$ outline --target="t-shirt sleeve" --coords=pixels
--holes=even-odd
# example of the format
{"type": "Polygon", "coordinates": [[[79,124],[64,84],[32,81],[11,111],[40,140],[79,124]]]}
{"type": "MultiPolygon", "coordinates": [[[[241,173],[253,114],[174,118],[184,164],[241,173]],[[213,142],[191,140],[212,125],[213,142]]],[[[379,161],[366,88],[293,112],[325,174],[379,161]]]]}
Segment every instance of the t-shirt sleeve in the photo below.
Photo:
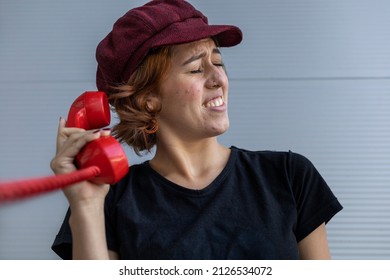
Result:
{"type": "Polygon", "coordinates": [[[69,224],[70,210],[68,209],[63,222],[57,235],[56,236],[51,248],[59,257],[65,260],[69,260],[72,259],[72,239],[71,232],[69,224]]]}
{"type": "Polygon", "coordinates": [[[323,178],[313,164],[305,157],[299,154],[290,152],[290,157],[289,164],[291,185],[297,208],[297,216],[296,237],[298,242],[302,240],[323,223],[328,223],[334,215],[340,211],[343,208],[323,178]]]}
{"type": "Polygon", "coordinates": [[[114,214],[115,208],[115,201],[116,193],[115,191],[118,185],[114,185],[110,187],[110,191],[107,195],[105,202],[105,226],[106,234],[107,246],[109,250],[119,253],[119,248],[116,231],[116,225],[115,212],[114,214]]]}

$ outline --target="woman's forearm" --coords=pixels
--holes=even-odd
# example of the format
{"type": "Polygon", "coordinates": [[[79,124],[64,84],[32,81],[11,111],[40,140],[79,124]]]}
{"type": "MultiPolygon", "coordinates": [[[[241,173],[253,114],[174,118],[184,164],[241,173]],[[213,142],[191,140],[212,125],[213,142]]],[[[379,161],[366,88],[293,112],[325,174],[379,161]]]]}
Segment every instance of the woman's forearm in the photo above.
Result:
{"type": "Polygon", "coordinates": [[[107,246],[105,230],[104,211],[103,203],[91,202],[90,203],[81,205],[73,206],[71,204],[71,214],[69,222],[72,231],[73,247],[73,259],[91,259],[95,260],[100,259],[109,259],[109,255],[107,246]]]}

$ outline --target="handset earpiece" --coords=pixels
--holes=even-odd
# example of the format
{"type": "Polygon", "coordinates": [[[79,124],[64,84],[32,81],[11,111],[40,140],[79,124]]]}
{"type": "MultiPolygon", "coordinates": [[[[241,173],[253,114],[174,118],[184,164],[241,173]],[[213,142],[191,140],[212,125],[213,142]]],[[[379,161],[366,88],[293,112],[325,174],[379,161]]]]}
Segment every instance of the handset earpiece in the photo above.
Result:
{"type": "Polygon", "coordinates": [[[68,113],[67,124],[68,127],[75,127],[82,128],[88,130],[101,128],[106,126],[110,124],[110,109],[107,97],[105,93],[100,91],[86,91],[74,100],[70,108],[68,113]]]}

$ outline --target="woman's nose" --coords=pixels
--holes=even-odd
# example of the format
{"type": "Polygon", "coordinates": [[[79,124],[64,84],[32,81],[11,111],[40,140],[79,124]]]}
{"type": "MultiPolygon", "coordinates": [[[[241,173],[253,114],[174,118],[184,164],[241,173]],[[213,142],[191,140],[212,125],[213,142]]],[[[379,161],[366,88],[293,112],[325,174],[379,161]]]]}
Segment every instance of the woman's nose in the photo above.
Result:
{"type": "Polygon", "coordinates": [[[222,72],[221,74],[221,70],[217,68],[212,70],[207,80],[207,87],[210,88],[218,88],[222,86],[223,86],[224,82],[226,79],[225,77],[224,79],[222,72]]]}

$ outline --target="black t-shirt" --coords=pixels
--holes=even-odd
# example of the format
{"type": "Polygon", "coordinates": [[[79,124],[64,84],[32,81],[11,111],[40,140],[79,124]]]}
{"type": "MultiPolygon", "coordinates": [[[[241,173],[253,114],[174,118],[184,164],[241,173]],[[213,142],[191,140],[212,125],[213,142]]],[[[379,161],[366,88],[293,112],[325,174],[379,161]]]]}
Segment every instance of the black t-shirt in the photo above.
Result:
{"type": "MultiPolygon", "coordinates": [[[[147,161],[131,167],[128,175],[116,185],[112,186],[106,200],[105,208],[107,243],[109,249],[118,252],[121,259],[299,259],[298,243],[320,225],[329,221],[342,207],[312,163],[306,158],[296,153],[267,151],[254,152],[232,147],[230,157],[224,169],[210,185],[200,190],[187,189],[168,180],[152,169],[147,161]]],[[[51,248],[61,257],[65,259],[71,258],[71,235],[68,222],[69,210],[64,222],[51,248]]]]}

